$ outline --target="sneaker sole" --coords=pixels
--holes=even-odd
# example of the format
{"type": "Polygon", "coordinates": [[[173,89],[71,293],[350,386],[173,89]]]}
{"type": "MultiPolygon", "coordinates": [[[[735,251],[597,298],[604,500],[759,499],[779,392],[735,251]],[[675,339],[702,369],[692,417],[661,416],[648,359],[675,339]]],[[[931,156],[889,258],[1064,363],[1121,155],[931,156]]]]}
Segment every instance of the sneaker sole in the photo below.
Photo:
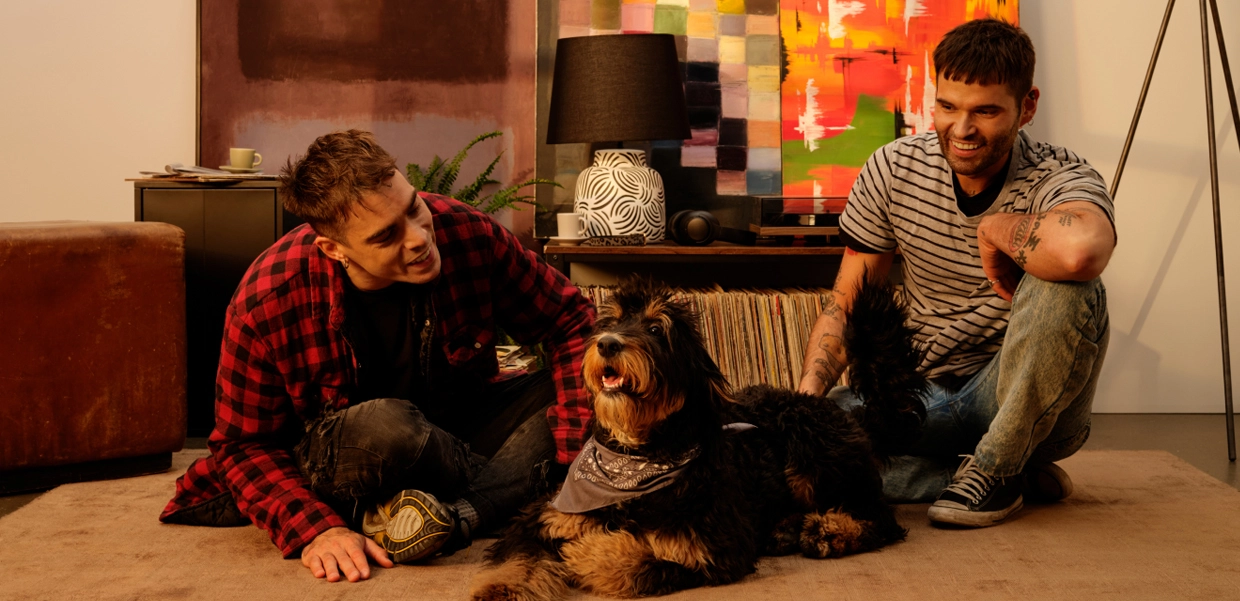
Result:
{"type": "Polygon", "coordinates": [[[986,527],[996,525],[1002,522],[1008,517],[1023,507],[1023,497],[1018,497],[1016,501],[1010,506],[1001,511],[981,512],[932,505],[927,513],[932,522],[971,527],[986,527]]]}
{"type": "Polygon", "coordinates": [[[393,561],[399,563],[414,561],[426,557],[438,550],[448,539],[453,529],[451,518],[438,502],[419,491],[409,490],[401,493],[399,498],[392,504],[385,530],[382,545],[392,556],[393,561]]]}

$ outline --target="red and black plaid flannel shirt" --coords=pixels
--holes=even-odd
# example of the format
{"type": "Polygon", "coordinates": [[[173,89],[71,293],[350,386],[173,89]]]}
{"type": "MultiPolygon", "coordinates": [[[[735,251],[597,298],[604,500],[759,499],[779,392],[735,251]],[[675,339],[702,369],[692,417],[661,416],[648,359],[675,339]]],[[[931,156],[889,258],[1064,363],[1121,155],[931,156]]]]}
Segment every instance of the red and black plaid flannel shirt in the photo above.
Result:
{"type": "MultiPolygon", "coordinates": [[[[216,391],[216,425],[208,440],[210,456],[196,461],[177,482],[176,494],[161,514],[160,521],[230,492],[241,513],[266,532],[288,558],[328,528],[346,525],[343,519],[315,496],[282,435],[315,419],[326,405],[339,409],[364,400],[348,398],[355,385],[355,359],[342,334],[344,315],[344,271],[314,246],[315,232],[307,225],[289,232],[254,261],[236,292],[227,313],[216,391]]],[[[432,301],[439,320],[435,334],[451,368],[488,379],[497,375],[496,325],[522,343],[545,342],[558,400],[547,413],[557,445],[557,461],[568,464],[582,447],[591,413],[581,377],[583,351],[595,315],[594,308],[564,276],[521,245],[511,233],[481,212],[444,196],[421,194],[431,212],[442,261],[441,274],[433,285],[432,301]]]]}

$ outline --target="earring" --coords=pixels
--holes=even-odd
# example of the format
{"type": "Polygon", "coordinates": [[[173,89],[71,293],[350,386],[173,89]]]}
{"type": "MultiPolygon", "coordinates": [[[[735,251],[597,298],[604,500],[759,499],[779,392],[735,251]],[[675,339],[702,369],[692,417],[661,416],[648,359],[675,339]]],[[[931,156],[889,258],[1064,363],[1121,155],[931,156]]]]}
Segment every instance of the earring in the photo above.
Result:
{"type": "Polygon", "coordinates": [[[346,271],[350,268],[351,263],[347,257],[342,257],[340,261],[346,271]]]}

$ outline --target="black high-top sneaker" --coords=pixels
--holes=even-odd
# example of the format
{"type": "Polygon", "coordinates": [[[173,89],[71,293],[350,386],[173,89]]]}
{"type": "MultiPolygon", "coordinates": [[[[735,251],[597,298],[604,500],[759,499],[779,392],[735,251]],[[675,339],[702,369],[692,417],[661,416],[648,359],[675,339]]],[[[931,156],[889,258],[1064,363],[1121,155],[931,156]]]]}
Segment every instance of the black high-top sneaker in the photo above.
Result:
{"type": "Polygon", "coordinates": [[[928,511],[930,521],[969,527],[984,527],[998,524],[1024,506],[1021,491],[1022,480],[1019,476],[1007,477],[997,477],[986,474],[978,468],[973,455],[966,455],[963,463],[954,475],[953,482],[938,497],[928,511]]]}
{"type": "Polygon", "coordinates": [[[363,534],[373,539],[388,551],[395,563],[410,563],[433,555],[444,547],[456,529],[456,518],[450,507],[440,503],[434,496],[417,490],[410,489],[402,491],[387,501],[365,512],[362,525],[363,534]]]}

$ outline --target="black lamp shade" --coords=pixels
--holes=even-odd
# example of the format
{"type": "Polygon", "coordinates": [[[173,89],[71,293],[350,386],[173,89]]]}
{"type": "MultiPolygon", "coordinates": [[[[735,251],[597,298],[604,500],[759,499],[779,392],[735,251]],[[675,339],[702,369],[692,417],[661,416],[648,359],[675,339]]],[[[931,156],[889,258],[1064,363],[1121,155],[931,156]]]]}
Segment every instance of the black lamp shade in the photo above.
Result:
{"type": "Polygon", "coordinates": [[[620,34],[566,38],[558,40],[548,128],[547,143],[606,142],[687,139],[691,136],[674,37],[668,34],[620,34]]]}

